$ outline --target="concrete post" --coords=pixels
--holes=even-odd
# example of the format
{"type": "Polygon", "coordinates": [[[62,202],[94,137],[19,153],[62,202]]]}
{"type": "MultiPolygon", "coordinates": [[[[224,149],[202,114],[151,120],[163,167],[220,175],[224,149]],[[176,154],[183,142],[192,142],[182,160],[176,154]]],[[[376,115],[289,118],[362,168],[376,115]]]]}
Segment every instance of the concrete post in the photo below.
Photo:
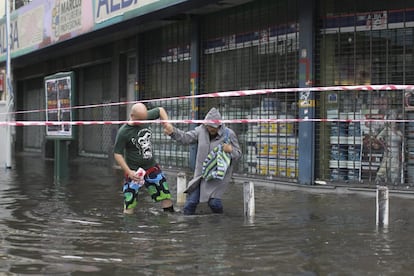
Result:
{"type": "Polygon", "coordinates": [[[251,182],[244,182],[243,190],[244,194],[244,213],[245,217],[250,218],[254,217],[255,213],[255,207],[254,188],[254,183],[250,181],[251,182]]]}
{"type": "Polygon", "coordinates": [[[59,182],[64,179],[68,177],[69,164],[68,157],[69,159],[68,146],[68,141],[66,140],[55,139],[54,143],[55,143],[54,164],[54,176],[56,181],[59,182]]]}
{"type": "Polygon", "coordinates": [[[377,226],[380,226],[387,227],[389,222],[389,192],[387,187],[385,186],[377,186],[376,201],[376,222],[377,226]]]}
{"type": "Polygon", "coordinates": [[[182,205],[185,203],[186,199],[186,195],[184,192],[186,188],[187,182],[186,178],[186,174],[183,172],[179,172],[177,175],[177,203],[178,205],[182,205]]]}

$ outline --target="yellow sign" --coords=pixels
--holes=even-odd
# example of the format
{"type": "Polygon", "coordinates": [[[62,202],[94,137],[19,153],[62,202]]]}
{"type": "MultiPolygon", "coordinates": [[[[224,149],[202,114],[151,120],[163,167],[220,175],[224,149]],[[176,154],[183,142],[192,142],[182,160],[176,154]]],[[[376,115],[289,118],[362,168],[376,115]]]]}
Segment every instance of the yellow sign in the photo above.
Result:
{"type": "Polygon", "coordinates": [[[299,106],[300,108],[307,107],[315,107],[315,100],[300,100],[299,102],[299,106]]]}

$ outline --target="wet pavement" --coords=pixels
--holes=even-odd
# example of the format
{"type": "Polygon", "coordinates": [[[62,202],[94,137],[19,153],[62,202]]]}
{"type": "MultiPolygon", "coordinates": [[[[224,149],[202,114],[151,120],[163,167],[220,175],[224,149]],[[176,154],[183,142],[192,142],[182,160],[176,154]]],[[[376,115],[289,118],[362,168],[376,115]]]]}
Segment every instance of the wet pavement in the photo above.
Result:
{"type": "MultiPolygon", "coordinates": [[[[152,202],[145,192],[140,195],[139,207],[134,215],[125,217],[122,213],[121,174],[93,159],[71,163],[69,179],[56,184],[53,179],[53,161],[45,160],[35,156],[17,156],[12,170],[0,169],[0,275],[411,275],[414,268],[414,243],[412,236],[414,229],[414,203],[412,199],[400,198],[390,198],[390,224],[388,228],[377,228],[375,224],[375,197],[355,194],[339,194],[309,193],[305,191],[285,191],[265,186],[255,186],[256,216],[251,221],[243,217],[243,186],[233,183],[224,198],[225,213],[221,215],[211,215],[205,205],[201,205],[196,216],[184,216],[179,212],[172,214],[163,213],[158,205],[152,202]]],[[[175,175],[168,173],[171,191],[176,195],[175,175]]]]}

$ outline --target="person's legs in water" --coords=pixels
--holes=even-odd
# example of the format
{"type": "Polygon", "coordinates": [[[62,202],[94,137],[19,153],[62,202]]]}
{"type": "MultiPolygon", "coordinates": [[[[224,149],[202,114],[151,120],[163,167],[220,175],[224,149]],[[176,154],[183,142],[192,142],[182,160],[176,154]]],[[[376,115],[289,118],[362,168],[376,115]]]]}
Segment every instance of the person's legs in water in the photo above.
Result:
{"type": "Polygon", "coordinates": [[[218,198],[210,198],[208,202],[208,204],[213,213],[223,213],[223,209],[222,200],[218,198]]]}
{"type": "Polygon", "coordinates": [[[199,204],[200,192],[200,188],[199,186],[189,194],[187,194],[186,202],[185,202],[183,210],[184,211],[184,215],[191,215],[195,214],[196,209],[198,204],[199,204]]]}
{"type": "Polygon", "coordinates": [[[158,166],[156,166],[147,170],[145,177],[144,176],[145,182],[145,186],[147,187],[148,191],[152,198],[156,202],[161,202],[162,207],[164,211],[169,212],[174,212],[173,202],[172,202],[168,184],[162,172],[158,166]]]}
{"type": "Polygon", "coordinates": [[[136,183],[126,180],[129,181],[125,183],[123,187],[124,203],[124,213],[127,214],[133,214],[135,208],[137,204],[137,199],[138,193],[140,186],[136,183]]]}
{"type": "Polygon", "coordinates": [[[161,201],[162,209],[163,207],[164,212],[175,212],[173,204],[171,200],[172,199],[166,199],[161,201]]]}

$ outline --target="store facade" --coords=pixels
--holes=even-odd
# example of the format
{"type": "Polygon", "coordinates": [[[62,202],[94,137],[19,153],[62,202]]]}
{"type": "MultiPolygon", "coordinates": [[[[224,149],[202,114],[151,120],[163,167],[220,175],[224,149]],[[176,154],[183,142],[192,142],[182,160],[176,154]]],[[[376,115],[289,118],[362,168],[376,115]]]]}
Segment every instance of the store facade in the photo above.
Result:
{"type": "MultiPolygon", "coordinates": [[[[356,183],[386,183],[396,185],[406,184],[411,186],[413,182],[412,157],[412,122],[406,121],[413,119],[410,103],[411,91],[397,90],[386,90],[366,91],[353,91],[329,92],[320,96],[320,116],[329,119],[349,119],[350,121],[321,125],[318,131],[320,147],[319,178],[356,183]],[[388,120],[387,122],[373,121],[353,121],[351,120],[388,120]],[[331,147],[324,147],[328,143],[331,147]]],[[[405,1],[381,1],[356,3],[352,6],[326,1],[321,7],[318,35],[318,51],[320,56],[318,77],[321,86],[332,85],[411,84],[414,80],[413,51],[414,9],[405,1]]]]}
{"type": "MultiPolygon", "coordinates": [[[[137,100],[150,100],[149,105],[163,105],[174,120],[202,119],[211,106],[217,106],[225,119],[277,119],[286,120],[279,123],[242,123],[229,124],[237,132],[243,151],[243,157],[238,166],[237,173],[248,177],[271,179],[310,184],[317,180],[330,182],[374,185],[380,182],[411,185],[414,174],[414,163],[410,163],[410,153],[414,151],[411,135],[411,122],[402,123],[397,120],[413,119],[410,102],[412,92],[401,90],[363,90],[310,92],[305,89],[312,86],[364,85],[379,84],[414,84],[414,6],[405,1],[355,1],[343,3],[336,1],[273,1],[269,0],[243,1],[231,1],[233,6],[215,5],[213,1],[190,1],[167,15],[161,6],[145,19],[112,23],[88,34],[57,43],[46,49],[40,49],[15,58],[14,81],[16,88],[17,110],[44,110],[44,77],[62,71],[73,71],[76,77],[76,106],[93,105],[97,107],[76,109],[75,120],[86,121],[100,120],[109,121],[125,120],[127,116],[128,105],[108,105],[113,103],[137,100]],[[303,87],[303,92],[290,91],[249,96],[194,99],[167,98],[218,92],[303,87]],[[365,119],[389,119],[388,123],[363,121],[365,119]],[[112,38],[108,35],[122,28],[125,32],[112,38]],[[314,118],[315,122],[299,122],[294,119],[314,118]]],[[[110,158],[115,135],[118,125],[79,126],[77,138],[69,143],[71,156],[87,156],[97,158],[110,158]]],[[[194,148],[176,145],[163,136],[160,126],[154,124],[155,134],[154,148],[161,164],[168,167],[189,169],[193,164],[194,148]]],[[[16,151],[36,151],[45,156],[51,156],[52,145],[44,135],[44,127],[16,128],[16,151]]],[[[17,120],[43,121],[46,117],[43,112],[16,113],[17,120]]],[[[178,127],[190,130],[195,125],[184,123],[178,127]]]]}

